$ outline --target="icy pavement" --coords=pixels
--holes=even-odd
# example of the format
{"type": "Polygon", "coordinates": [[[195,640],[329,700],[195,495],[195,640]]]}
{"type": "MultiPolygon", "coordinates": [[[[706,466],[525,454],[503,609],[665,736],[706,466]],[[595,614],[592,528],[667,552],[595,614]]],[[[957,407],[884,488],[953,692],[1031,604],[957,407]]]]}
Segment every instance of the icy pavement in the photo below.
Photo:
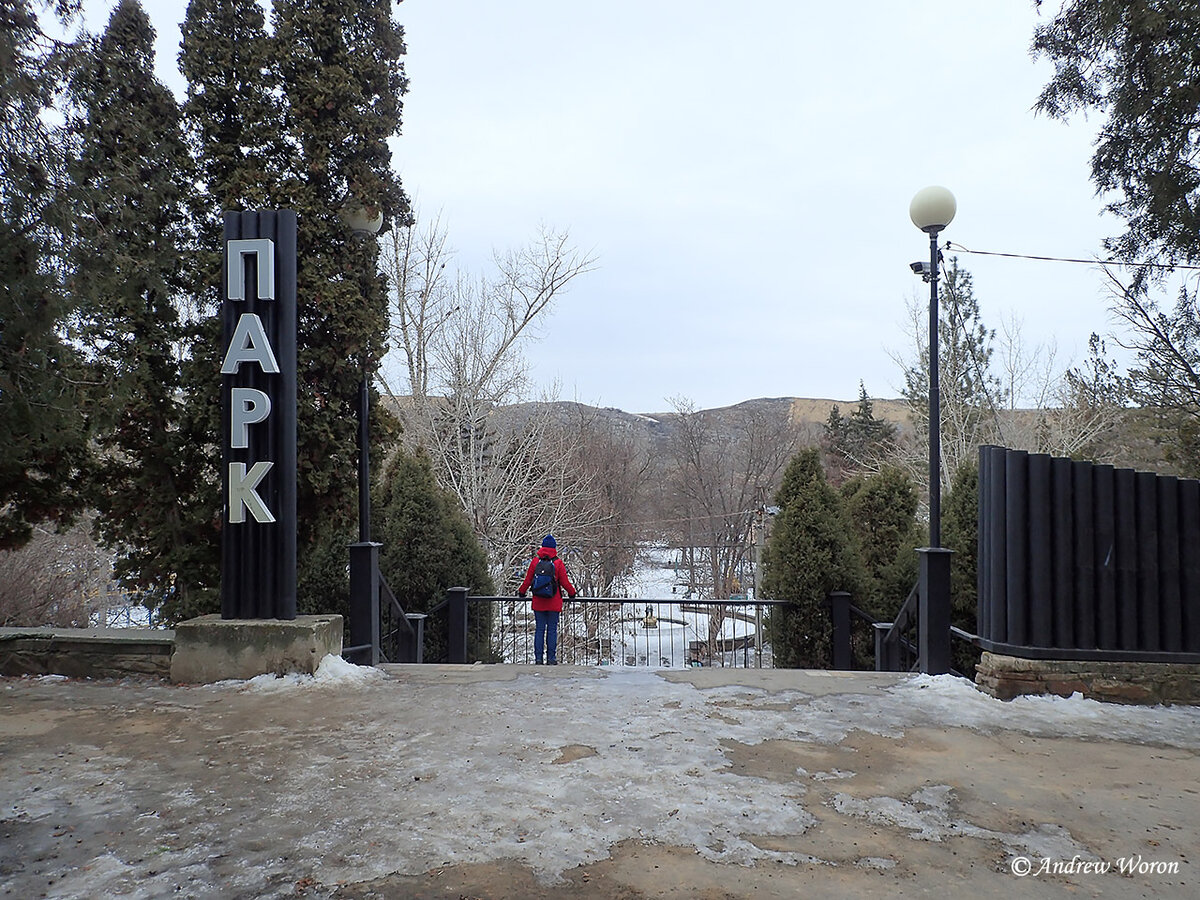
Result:
{"type": "MultiPolygon", "coordinates": [[[[1127,853],[1174,863],[1177,873],[1146,875],[1147,896],[1193,896],[1198,879],[1187,856],[1197,845],[1196,776],[1200,776],[1200,709],[1108,706],[1084,699],[1025,698],[1003,704],[950,677],[744,670],[651,671],[625,668],[389,667],[387,674],[329,658],[316,674],[184,688],[149,682],[85,682],[56,678],[0,680],[0,892],[22,897],[332,896],[342,887],[473,864],[516,861],[542,884],[555,884],[629,843],[690,849],[701,865],[859,873],[861,878],[917,879],[935,844],[952,846],[1001,892],[1018,890],[1013,860],[1113,860],[1127,853]],[[828,833],[834,825],[860,839],[834,841],[828,833]]],[[[1110,884],[1058,875],[1062,889],[1110,884]]]]}

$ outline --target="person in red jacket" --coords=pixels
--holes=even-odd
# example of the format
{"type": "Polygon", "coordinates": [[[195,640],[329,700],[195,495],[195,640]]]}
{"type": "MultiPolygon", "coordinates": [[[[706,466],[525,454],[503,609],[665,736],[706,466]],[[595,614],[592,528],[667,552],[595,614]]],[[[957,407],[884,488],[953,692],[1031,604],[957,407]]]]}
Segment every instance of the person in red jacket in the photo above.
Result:
{"type": "Polygon", "coordinates": [[[546,661],[549,665],[557,665],[557,633],[560,614],[563,607],[563,590],[569,599],[575,599],[576,591],[569,578],[565,565],[557,555],[555,538],[550,534],[543,539],[541,547],[531,561],[524,579],[518,591],[519,597],[525,598],[527,591],[532,591],[533,597],[531,603],[535,617],[535,662],[539,665],[543,663],[543,650],[547,650],[546,661]]]}

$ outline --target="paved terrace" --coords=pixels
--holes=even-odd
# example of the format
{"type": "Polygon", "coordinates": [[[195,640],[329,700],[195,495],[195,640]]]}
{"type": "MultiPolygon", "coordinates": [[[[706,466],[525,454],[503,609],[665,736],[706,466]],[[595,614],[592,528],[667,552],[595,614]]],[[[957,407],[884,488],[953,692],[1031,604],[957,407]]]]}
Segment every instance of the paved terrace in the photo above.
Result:
{"type": "Polygon", "coordinates": [[[1104,897],[1200,897],[1200,709],[1118,707],[1081,699],[1025,698],[1002,704],[956,678],[776,670],[648,670],[495,666],[358,668],[330,658],[317,675],[187,687],[142,680],[88,682],[50,677],[0,680],[0,897],[44,897],[635,898],[1104,897]]]}

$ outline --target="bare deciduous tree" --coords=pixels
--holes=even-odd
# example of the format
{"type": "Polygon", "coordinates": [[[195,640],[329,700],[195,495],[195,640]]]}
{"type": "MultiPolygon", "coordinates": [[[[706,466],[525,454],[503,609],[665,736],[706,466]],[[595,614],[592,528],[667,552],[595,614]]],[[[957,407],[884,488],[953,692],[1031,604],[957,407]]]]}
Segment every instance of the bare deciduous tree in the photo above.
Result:
{"type": "Polygon", "coordinates": [[[106,590],[112,575],[111,558],[99,549],[90,536],[90,519],[62,532],[39,525],[31,541],[20,549],[0,552],[0,625],[7,627],[39,626],[88,627],[105,608],[107,599],[106,590]]]}
{"type": "MultiPolygon", "coordinates": [[[[673,540],[684,549],[684,562],[701,575],[692,588],[720,601],[742,591],[755,514],[775,489],[784,469],[805,436],[789,415],[781,417],[752,402],[723,410],[698,411],[691,401],[681,397],[671,401],[678,417],[668,449],[669,474],[673,500],[666,508],[674,513],[673,540]]],[[[708,656],[714,661],[720,658],[717,643],[727,613],[723,606],[712,607],[709,623],[708,656]]]]}
{"type": "Polygon", "coordinates": [[[381,257],[391,290],[393,341],[404,357],[406,390],[384,386],[404,421],[406,441],[428,449],[439,483],[459,499],[488,555],[498,585],[510,583],[513,570],[543,531],[581,529],[591,524],[595,514],[577,515],[588,505],[577,501],[593,493],[593,482],[580,468],[571,431],[519,404],[529,399],[528,367],[522,351],[557,296],[576,278],[594,268],[595,259],[572,248],[567,233],[543,229],[530,246],[494,257],[495,273],[489,277],[452,272],[446,234],[436,220],[422,232],[415,225],[395,230],[381,257]]]}

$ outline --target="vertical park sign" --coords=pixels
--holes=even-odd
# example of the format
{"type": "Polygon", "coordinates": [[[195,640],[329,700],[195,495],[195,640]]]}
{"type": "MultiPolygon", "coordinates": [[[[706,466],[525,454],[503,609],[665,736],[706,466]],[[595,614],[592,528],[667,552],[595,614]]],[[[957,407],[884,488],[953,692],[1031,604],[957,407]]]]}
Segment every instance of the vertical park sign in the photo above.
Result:
{"type": "Polygon", "coordinates": [[[223,507],[221,587],[222,619],[295,619],[297,570],[297,342],[296,213],[291,211],[225,212],[222,288],[221,402],[223,507]]]}

